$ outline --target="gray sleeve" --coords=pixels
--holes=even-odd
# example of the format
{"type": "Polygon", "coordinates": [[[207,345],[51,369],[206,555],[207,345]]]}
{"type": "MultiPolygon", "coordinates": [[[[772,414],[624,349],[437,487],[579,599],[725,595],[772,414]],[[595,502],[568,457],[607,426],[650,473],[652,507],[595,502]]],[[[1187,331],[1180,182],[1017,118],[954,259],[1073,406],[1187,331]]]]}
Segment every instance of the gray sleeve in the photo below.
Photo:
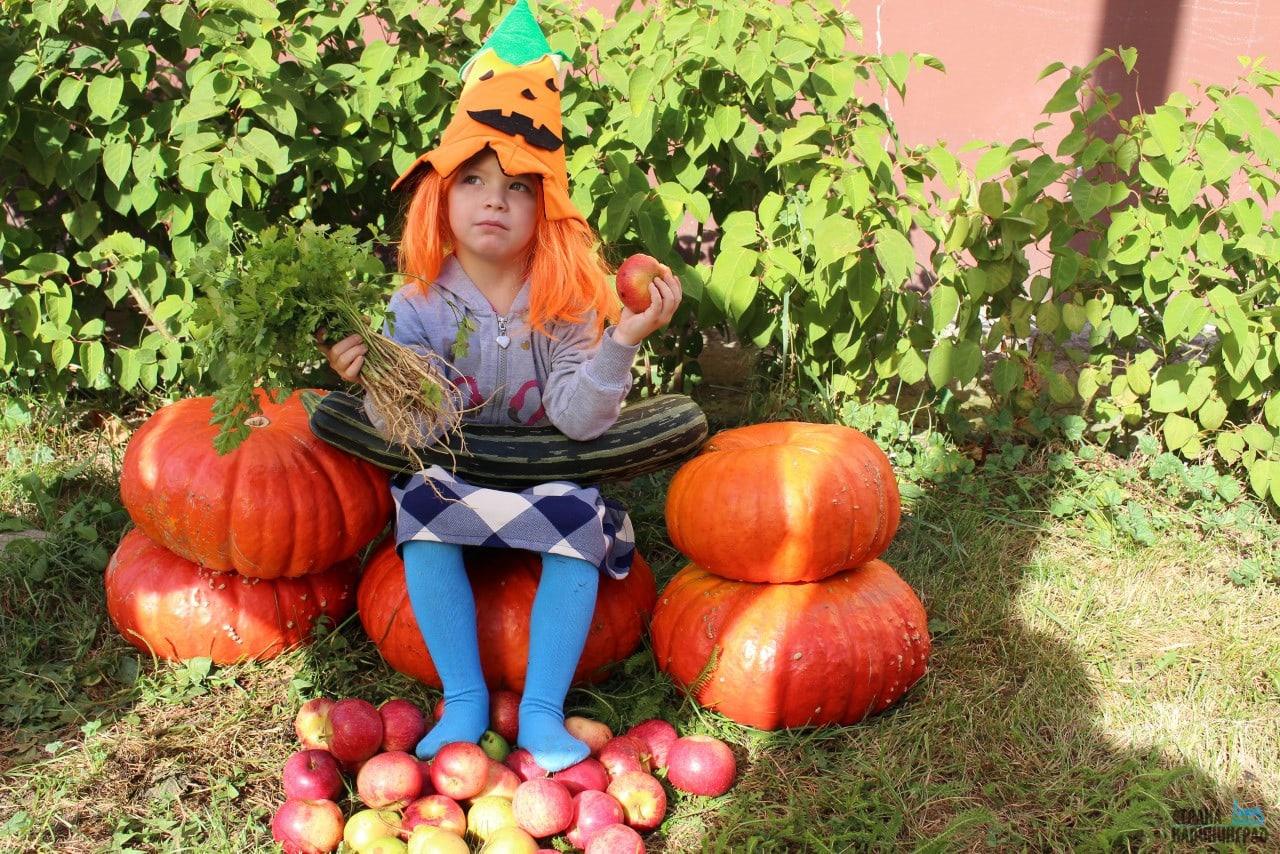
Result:
{"type": "Polygon", "coordinates": [[[560,338],[551,343],[551,370],[544,384],[542,400],[548,418],[554,426],[571,439],[586,440],[595,438],[607,431],[616,421],[622,404],[632,385],[631,366],[640,345],[625,346],[612,339],[613,327],[608,328],[599,342],[592,342],[591,325],[589,320],[581,324],[564,326],[556,331],[560,338]]]}
{"type": "MultiPolygon", "coordinates": [[[[397,291],[389,301],[387,310],[395,314],[394,330],[389,319],[384,320],[382,331],[383,335],[421,355],[425,356],[434,351],[430,331],[421,314],[417,309],[404,295],[402,291],[397,291]]],[[[370,396],[366,393],[363,398],[363,408],[371,423],[385,439],[386,420],[370,403],[370,396]]],[[[418,421],[418,433],[426,438],[425,444],[435,440],[443,430],[429,431],[422,423],[418,421]]]]}

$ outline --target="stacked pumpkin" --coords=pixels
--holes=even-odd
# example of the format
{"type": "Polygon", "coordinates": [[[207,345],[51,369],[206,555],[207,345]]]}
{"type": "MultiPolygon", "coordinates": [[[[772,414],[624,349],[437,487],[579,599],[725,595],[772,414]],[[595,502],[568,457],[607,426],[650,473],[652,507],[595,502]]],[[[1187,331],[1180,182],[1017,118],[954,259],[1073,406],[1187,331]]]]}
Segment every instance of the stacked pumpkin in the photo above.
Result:
{"type": "Polygon", "coordinates": [[[162,408],[134,433],[124,455],[120,496],[136,527],[125,535],[105,571],[107,607],[112,621],[131,644],[158,657],[181,660],[204,655],[219,663],[268,658],[307,640],[321,615],[338,622],[353,611],[359,568],[356,554],[384,529],[392,511],[386,473],[314,437],[297,391],[279,403],[258,390],[262,414],[246,421],[253,431],[237,449],[220,457],[213,448],[212,397],[189,398],[162,408]]]}
{"type": "Polygon", "coordinates": [[[900,497],[892,468],[885,454],[860,431],[836,425],[778,422],[728,430],[711,437],[699,455],[680,468],[670,484],[665,509],[670,540],[691,562],[664,587],[652,620],[651,635],[658,666],[701,704],[741,723],[764,729],[854,723],[895,703],[925,672],[930,649],[926,612],[917,596],[889,565],[878,559],[892,539],[900,519],[900,497]]]}

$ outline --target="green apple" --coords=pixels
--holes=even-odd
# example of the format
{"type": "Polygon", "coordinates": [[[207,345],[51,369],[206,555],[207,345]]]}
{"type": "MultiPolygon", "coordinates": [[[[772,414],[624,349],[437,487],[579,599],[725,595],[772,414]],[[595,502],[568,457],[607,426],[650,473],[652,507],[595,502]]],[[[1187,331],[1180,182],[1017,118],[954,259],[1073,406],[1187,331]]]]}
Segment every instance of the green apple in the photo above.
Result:
{"type": "Polygon", "coordinates": [[[485,730],[479,741],[479,745],[490,758],[497,762],[504,762],[511,751],[508,741],[499,734],[491,730],[485,730]]]}

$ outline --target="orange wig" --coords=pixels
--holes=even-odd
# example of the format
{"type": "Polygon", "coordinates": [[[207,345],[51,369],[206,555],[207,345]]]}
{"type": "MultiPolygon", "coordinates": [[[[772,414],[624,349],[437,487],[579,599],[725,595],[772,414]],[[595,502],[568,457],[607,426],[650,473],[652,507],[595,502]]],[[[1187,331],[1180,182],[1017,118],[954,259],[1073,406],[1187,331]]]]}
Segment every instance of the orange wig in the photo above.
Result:
{"type": "MultiPolygon", "coordinates": [[[[580,322],[593,311],[596,340],[602,335],[606,321],[619,319],[620,302],[609,286],[606,278],[611,272],[601,254],[598,237],[591,227],[579,219],[547,220],[545,213],[541,180],[536,180],[537,220],[524,273],[530,280],[530,325],[540,333],[550,335],[546,325],[551,321],[580,322]]],[[[460,172],[461,167],[446,177],[434,169],[426,170],[414,190],[405,214],[398,256],[399,273],[426,292],[435,281],[452,246],[453,236],[449,224],[447,201],[450,189],[460,172]]]]}

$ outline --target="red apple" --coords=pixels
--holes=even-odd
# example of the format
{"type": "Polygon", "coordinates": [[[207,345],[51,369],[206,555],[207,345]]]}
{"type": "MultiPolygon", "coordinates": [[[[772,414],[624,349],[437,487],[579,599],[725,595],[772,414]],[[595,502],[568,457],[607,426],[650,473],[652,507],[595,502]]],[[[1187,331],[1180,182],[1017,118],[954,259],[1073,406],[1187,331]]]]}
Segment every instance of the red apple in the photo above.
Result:
{"type": "Polygon", "coordinates": [[[282,779],[284,793],[287,799],[315,800],[337,800],[343,791],[343,779],[338,763],[327,750],[315,749],[303,749],[292,754],[283,766],[282,779]]]}
{"type": "Polygon", "coordinates": [[[645,846],[642,838],[636,831],[624,824],[615,824],[602,829],[592,837],[585,850],[585,854],[645,854],[645,846]]]}
{"type": "Polygon", "coordinates": [[[640,831],[648,831],[657,827],[665,817],[667,806],[666,794],[660,782],[650,774],[639,772],[627,772],[613,779],[606,792],[612,796],[622,805],[626,818],[626,824],[640,831]]]}
{"type": "Polygon", "coordinates": [[[330,736],[329,717],[334,701],[328,698],[321,697],[309,700],[302,705],[295,718],[294,727],[299,741],[305,749],[328,749],[330,736]]]}
{"type": "Polygon", "coordinates": [[[551,778],[564,784],[571,794],[575,795],[583,790],[594,790],[603,791],[607,788],[609,781],[609,775],[604,765],[594,758],[588,758],[553,774],[551,778]]]}
{"type": "Polygon", "coordinates": [[[668,779],[675,788],[694,794],[714,797],[723,794],[731,788],[736,778],[736,760],[731,750],[724,742],[707,735],[690,735],[678,739],[671,745],[668,755],[668,779]]]}
{"type": "Polygon", "coordinates": [[[457,800],[464,800],[475,796],[485,787],[490,759],[478,745],[468,742],[453,742],[440,747],[431,764],[431,780],[436,791],[457,800]]]}
{"type": "Polygon", "coordinates": [[[550,774],[538,764],[529,751],[523,748],[518,748],[510,753],[503,764],[512,769],[522,781],[546,777],[550,774]]]}
{"type": "Polygon", "coordinates": [[[612,731],[606,724],[578,716],[570,716],[565,718],[564,725],[569,734],[587,744],[593,756],[597,756],[600,750],[614,735],[612,731]]]}
{"type": "Polygon", "coordinates": [[[369,758],[379,751],[384,736],[382,719],[376,707],[363,699],[349,698],[334,703],[329,715],[331,731],[329,748],[334,757],[345,763],[354,764],[369,758]]]}
{"type": "Polygon", "coordinates": [[[343,839],[344,823],[342,811],[334,801],[325,799],[303,800],[290,798],[274,814],[271,824],[273,838],[282,845],[286,854],[325,854],[335,850],[343,839]]]}
{"type": "Polygon", "coordinates": [[[363,803],[372,808],[385,808],[400,809],[421,796],[422,782],[417,759],[404,751],[391,751],[377,754],[366,761],[357,776],[356,784],[358,796],[363,803]]]}
{"type": "Polygon", "coordinates": [[[626,735],[639,739],[645,744],[652,768],[657,769],[666,767],[670,745],[679,737],[673,725],[666,721],[659,719],[650,719],[639,724],[627,731],[626,735]]]}
{"type": "Polygon", "coordinates": [[[649,308],[651,301],[649,285],[662,271],[662,266],[658,260],[646,254],[634,254],[625,260],[618,269],[616,277],[616,289],[623,304],[635,313],[641,313],[649,308]]]}
{"type": "Polygon", "coordinates": [[[421,826],[410,835],[408,842],[408,854],[470,854],[470,848],[462,836],[437,827],[427,826],[421,826]]]}
{"type": "Polygon", "coordinates": [[[539,838],[553,836],[567,829],[573,821],[573,799],[564,785],[553,780],[544,778],[524,781],[518,788],[512,803],[516,820],[519,826],[533,836],[539,838]]]}
{"type": "Polygon", "coordinates": [[[577,848],[585,848],[593,836],[606,826],[624,823],[625,814],[619,802],[612,796],[603,791],[585,790],[575,795],[573,799],[574,809],[574,821],[567,834],[568,841],[577,848]]]}
{"type": "Polygon", "coordinates": [[[540,850],[534,838],[517,826],[506,826],[498,829],[490,836],[480,850],[480,854],[536,854],[540,850]]]}
{"type": "Polygon", "coordinates": [[[377,839],[398,837],[400,826],[400,816],[393,810],[382,810],[366,809],[355,812],[347,821],[343,833],[343,840],[353,851],[362,852],[377,839]]]}
{"type": "Polygon", "coordinates": [[[399,751],[412,752],[427,730],[426,718],[420,708],[409,700],[396,698],[387,701],[377,708],[383,723],[384,734],[381,749],[388,752],[399,751]]]}
{"type": "Polygon", "coordinates": [[[466,834],[467,824],[465,814],[460,805],[448,796],[433,794],[418,799],[410,803],[404,810],[400,825],[402,835],[412,834],[417,828],[424,826],[440,828],[460,836],[466,834]]]}
{"type": "Polygon", "coordinates": [[[473,798],[467,812],[468,831],[482,841],[487,841],[494,832],[500,828],[510,826],[518,826],[513,810],[512,801],[506,798],[494,796],[473,798]]]}
{"type": "Polygon", "coordinates": [[[430,770],[430,760],[417,760],[422,783],[422,787],[420,791],[420,798],[435,793],[434,785],[431,781],[430,770]]]}
{"type": "MultiPolygon", "coordinates": [[[[520,695],[505,689],[498,689],[490,692],[490,730],[498,734],[509,743],[514,743],[518,736],[518,722],[520,695]]],[[[442,697],[433,708],[433,718],[437,721],[444,715],[445,702],[442,697]]]]}
{"type": "Polygon", "coordinates": [[[610,776],[615,778],[625,773],[632,772],[646,773],[649,769],[647,762],[647,748],[641,740],[631,736],[624,735],[614,737],[600,749],[598,759],[603,764],[610,776]]]}
{"type": "Polygon", "coordinates": [[[513,799],[516,790],[522,781],[515,771],[498,762],[491,761],[487,773],[485,786],[476,797],[495,796],[513,799]]]}

